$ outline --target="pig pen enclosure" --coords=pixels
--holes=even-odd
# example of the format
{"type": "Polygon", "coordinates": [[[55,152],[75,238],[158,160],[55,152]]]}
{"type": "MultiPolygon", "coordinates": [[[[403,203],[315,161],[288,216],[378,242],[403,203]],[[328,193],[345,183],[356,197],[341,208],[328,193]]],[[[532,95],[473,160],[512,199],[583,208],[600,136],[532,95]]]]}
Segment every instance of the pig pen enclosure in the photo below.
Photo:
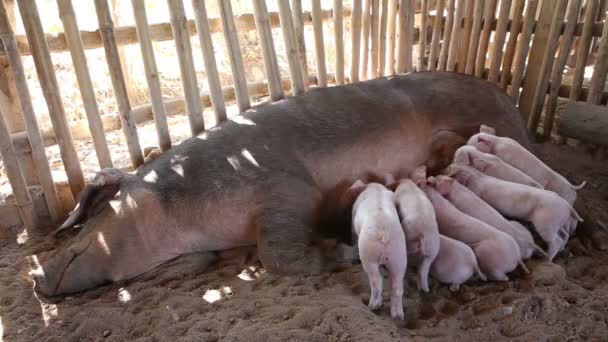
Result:
{"type": "Polygon", "coordinates": [[[608,329],[608,214],[608,90],[608,32],[606,0],[275,0],[170,0],[94,1],[48,0],[0,0],[0,8],[0,220],[0,341],[193,340],[265,341],[269,340],[318,341],[382,340],[605,340],[608,329]],[[470,74],[501,86],[513,99],[536,139],[535,151],[542,160],[572,181],[589,183],[580,193],[589,218],[552,264],[537,258],[528,262],[531,274],[516,271],[509,282],[470,282],[454,293],[432,280],[430,294],[417,293],[413,274],[407,274],[404,322],[392,322],[386,304],[378,314],[367,310],[368,282],[359,264],[330,275],[281,277],[265,273],[251,248],[221,252],[214,261],[203,255],[188,255],[161,266],[133,280],[101,287],[54,302],[35,295],[29,273],[59,243],[49,235],[73,208],[76,196],[100,168],[113,167],[132,172],[154,155],[241,113],[257,102],[276,101],[322,87],[423,70],[441,70],[470,74]]]}

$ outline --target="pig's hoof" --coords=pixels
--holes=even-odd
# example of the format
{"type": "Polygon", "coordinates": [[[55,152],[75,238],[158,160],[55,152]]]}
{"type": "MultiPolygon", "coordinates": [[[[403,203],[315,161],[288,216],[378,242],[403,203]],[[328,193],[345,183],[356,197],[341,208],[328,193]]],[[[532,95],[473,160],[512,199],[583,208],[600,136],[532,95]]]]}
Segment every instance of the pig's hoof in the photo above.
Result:
{"type": "Polygon", "coordinates": [[[458,292],[460,288],[460,284],[454,284],[456,283],[449,285],[449,290],[452,292],[458,292]]]}
{"type": "Polygon", "coordinates": [[[381,307],[382,303],[381,301],[372,301],[372,299],[370,299],[370,301],[368,305],[368,307],[371,311],[375,311],[379,309],[381,307]]]}
{"type": "Polygon", "coordinates": [[[392,308],[391,311],[391,317],[396,320],[403,320],[404,318],[404,312],[402,307],[398,307],[396,308],[392,308]]]}

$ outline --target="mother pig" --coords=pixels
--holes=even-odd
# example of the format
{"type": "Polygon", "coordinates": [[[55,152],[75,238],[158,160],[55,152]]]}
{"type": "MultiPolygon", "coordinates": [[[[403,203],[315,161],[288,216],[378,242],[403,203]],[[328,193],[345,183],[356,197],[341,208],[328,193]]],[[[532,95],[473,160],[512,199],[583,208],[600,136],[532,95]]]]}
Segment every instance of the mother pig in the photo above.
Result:
{"type": "Polygon", "coordinates": [[[423,72],[343,86],[311,90],[303,95],[259,106],[196,137],[190,138],[141,168],[133,176],[114,169],[102,170],[80,195],[78,207],[60,229],[81,223],[84,229],[71,242],[51,255],[34,274],[38,292],[48,295],[73,293],[105,283],[132,278],[182,254],[199,251],[212,251],[257,244],[260,259],[269,273],[316,273],[331,269],[332,259],[317,242],[320,237],[350,236],[350,227],[335,218],[342,193],[357,179],[368,179],[375,175],[405,176],[420,164],[428,164],[430,173],[445,167],[451,160],[454,151],[484,124],[495,127],[498,135],[511,137],[527,147],[529,143],[518,110],[499,88],[485,81],[454,73],[423,72]]]}

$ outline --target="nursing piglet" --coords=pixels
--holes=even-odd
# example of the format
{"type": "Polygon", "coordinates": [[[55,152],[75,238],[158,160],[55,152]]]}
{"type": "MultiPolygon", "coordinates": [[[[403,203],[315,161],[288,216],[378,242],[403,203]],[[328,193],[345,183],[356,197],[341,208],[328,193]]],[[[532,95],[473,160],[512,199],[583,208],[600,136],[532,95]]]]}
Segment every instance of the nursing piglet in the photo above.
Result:
{"type": "Polygon", "coordinates": [[[473,166],[475,168],[490,176],[504,180],[543,189],[543,186],[522,171],[507,163],[497,156],[487,153],[482,152],[473,146],[467,145],[463,145],[455,152],[454,159],[454,163],[473,166]]]}
{"type": "Polygon", "coordinates": [[[425,292],[429,292],[428,277],[430,268],[438,253],[440,248],[439,235],[433,206],[422,190],[418,187],[414,180],[418,178],[419,183],[422,187],[426,186],[426,170],[424,166],[421,166],[411,175],[412,179],[401,179],[395,192],[398,210],[401,217],[401,224],[405,232],[408,255],[415,260],[418,265],[418,288],[425,292]]]}
{"type": "Polygon", "coordinates": [[[576,191],[585,186],[586,181],[577,186],[573,185],[564,177],[553,170],[533,154],[511,138],[505,137],[499,137],[491,134],[483,133],[479,133],[471,138],[476,148],[483,152],[490,153],[498,157],[522,171],[538,182],[547,190],[553,191],[562,197],[571,205],[575,202],[577,196],[576,191]]]}
{"type": "Polygon", "coordinates": [[[385,265],[389,272],[391,280],[391,316],[395,319],[403,319],[404,315],[402,302],[403,292],[403,279],[406,271],[407,261],[407,255],[405,237],[397,212],[394,193],[378,183],[370,183],[366,185],[358,180],[352,187],[365,187],[357,198],[353,207],[353,229],[358,237],[358,247],[362,265],[369,278],[371,293],[368,307],[372,310],[378,309],[382,304],[382,285],[383,279],[379,269],[380,265],[385,265]]]}
{"type": "Polygon", "coordinates": [[[442,283],[451,284],[450,288],[454,290],[458,289],[459,285],[465,282],[475,274],[483,281],[487,280],[486,276],[480,271],[477,259],[472,249],[464,243],[440,234],[439,236],[440,244],[439,252],[431,266],[431,275],[436,279],[442,283]]]}
{"type": "Polygon", "coordinates": [[[565,245],[571,232],[575,231],[578,221],[583,221],[568,202],[553,192],[504,181],[486,175],[472,167],[456,164],[452,164],[448,169],[448,174],[471,190],[489,204],[503,214],[510,217],[531,222],[540,236],[548,245],[547,253],[551,261],[565,245]]]}
{"type": "Polygon", "coordinates": [[[433,187],[425,187],[425,192],[432,203],[434,208],[440,233],[469,245],[477,257],[481,270],[489,279],[503,281],[509,280],[506,274],[512,271],[519,265],[525,270],[517,244],[513,238],[483,222],[460,211],[446,199],[433,187]]]}
{"type": "Polygon", "coordinates": [[[472,191],[452,178],[444,175],[439,175],[431,185],[441,194],[453,204],[459,210],[511,236],[516,241],[523,259],[529,259],[535,251],[546,256],[545,252],[536,244],[530,232],[518,223],[514,224],[506,219],[497,211],[478,196],[472,191]]]}

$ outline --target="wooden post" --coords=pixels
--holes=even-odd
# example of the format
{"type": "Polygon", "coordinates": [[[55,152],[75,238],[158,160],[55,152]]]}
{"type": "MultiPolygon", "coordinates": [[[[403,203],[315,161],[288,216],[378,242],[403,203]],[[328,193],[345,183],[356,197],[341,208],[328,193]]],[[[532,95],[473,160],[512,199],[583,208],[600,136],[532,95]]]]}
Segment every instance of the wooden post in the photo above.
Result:
{"type": "Polygon", "coordinates": [[[250,104],[244,68],[237,32],[230,0],[219,0],[217,1],[220,12],[223,27],[223,31],[230,61],[235,93],[240,113],[250,108],[250,104]]]}
{"type": "Polygon", "coordinates": [[[401,73],[410,72],[412,69],[412,61],[414,26],[414,7],[413,0],[401,0],[399,10],[399,38],[397,62],[397,73],[401,73]]]}
{"type": "Polygon", "coordinates": [[[18,159],[14,149],[8,128],[1,112],[0,113],[0,152],[12,190],[15,196],[15,201],[21,217],[24,224],[27,229],[32,229],[36,227],[37,223],[32,199],[29,192],[27,184],[19,166],[18,159]]]}
{"type": "Polygon", "coordinates": [[[432,38],[428,63],[428,70],[435,70],[437,66],[438,55],[439,49],[439,44],[441,37],[441,26],[443,19],[443,14],[445,7],[445,0],[437,0],[436,14],[434,20],[432,38]]]}
{"type": "Polygon", "coordinates": [[[32,50],[32,55],[44,97],[46,101],[54,130],[55,130],[58,144],[72,194],[74,199],[85,185],[84,178],[80,165],[80,163],[67,120],[61,97],[59,85],[54,71],[54,67],[44,35],[37,8],[34,1],[28,1],[21,0],[17,1],[30,46],[32,50]]]}
{"type": "MultiPolygon", "coordinates": [[[[301,0],[291,0],[292,13],[293,17],[294,26],[296,37],[300,60],[299,60],[305,87],[309,86],[308,66],[307,61],[305,41],[304,34],[304,22],[302,12],[302,5],[301,0]]],[[[218,0],[219,2],[223,2],[223,0],[218,0]]]]}
{"type": "Polygon", "coordinates": [[[371,13],[371,74],[371,78],[376,78],[378,75],[378,66],[379,44],[379,4],[379,0],[372,0],[371,13]]]}
{"type": "Polygon", "coordinates": [[[531,132],[536,133],[540,116],[546,97],[549,79],[553,65],[554,60],[560,37],[560,33],[564,19],[567,4],[567,0],[557,0],[554,4],[554,12],[547,40],[547,44],[543,54],[538,77],[535,86],[531,104],[530,105],[528,121],[528,128],[531,132]]]}
{"type": "MultiPolygon", "coordinates": [[[[0,107],[5,108],[5,119],[10,133],[15,133],[25,131],[25,126],[24,121],[17,98],[18,98],[17,91],[15,87],[15,82],[12,76],[13,72],[9,69],[11,68],[6,59],[0,58],[0,107]]],[[[10,26],[15,27],[15,0],[4,0],[4,1],[10,26]]],[[[26,181],[30,182],[34,179],[29,179],[26,173],[26,181]]]]}
{"type": "Polygon", "coordinates": [[[256,25],[261,47],[266,74],[270,90],[270,96],[272,101],[277,101],[285,97],[281,85],[281,80],[276,53],[273,42],[271,29],[268,17],[268,13],[265,1],[263,0],[253,0],[254,14],[256,25]]]}
{"type": "Polygon", "coordinates": [[[288,62],[290,74],[292,94],[297,95],[304,93],[305,89],[302,72],[300,69],[300,60],[295,33],[290,5],[288,1],[279,1],[278,3],[280,19],[285,46],[288,62]]]}
{"type": "Polygon", "coordinates": [[[502,0],[500,6],[497,26],[494,38],[494,46],[490,58],[490,66],[488,80],[493,83],[497,83],[500,75],[500,68],[502,60],[504,43],[506,38],[507,28],[509,21],[509,14],[512,1],[510,0],[502,0]]]}
{"type": "Polygon", "coordinates": [[[359,61],[360,57],[361,37],[361,17],[362,13],[361,0],[353,0],[353,7],[351,19],[351,56],[350,83],[359,82],[359,61]]]}
{"type": "Polygon", "coordinates": [[[522,27],[522,14],[526,0],[515,0],[513,7],[513,18],[511,24],[509,39],[506,46],[504,56],[500,78],[500,87],[506,90],[508,85],[514,58],[517,41],[522,27]]]}
{"type": "Polygon", "coordinates": [[[425,64],[425,57],[427,41],[428,18],[429,6],[429,0],[421,0],[421,11],[419,37],[419,44],[418,61],[417,70],[420,71],[424,70],[425,64]]]}
{"type": "Polygon", "coordinates": [[[443,43],[441,47],[437,69],[444,71],[446,70],[447,61],[450,45],[454,23],[455,5],[455,0],[448,0],[447,13],[445,28],[444,27],[443,43]]]}
{"type": "Polygon", "coordinates": [[[343,9],[342,0],[334,0],[333,8],[334,12],[334,42],[336,50],[336,72],[335,70],[336,84],[339,85],[344,84],[344,48],[343,25],[343,9]]]}
{"type": "Polygon", "coordinates": [[[315,46],[315,51],[317,66],[317,76],[318,86],[323,87],[327,86],[327,74],[325,60],[324,42],[323,33],[322,13],[320,0],[312,0],[312,9],[311,13],[313,22],[313,26],[315,46]]]}
{"type": "Polygon", "coordinates": [[[0,36],[15,80],[15,84],[24,118],[24,122],[31,148],[33,160],[36,168],[38,177],[44,193],[44,198],[53,222],[58,224],[62,217],[62,210],[55,187],[45,151],[44,145],[33,108],[27,82],[24,73],[23,67],[14,35],[5,6],[0,1],[0,36]]]}
{"type": "Polygon", "coordinates": [[[186,102],[186,106],[192,135],[196,136],[205,130],[205,125],[203,117],[203,108],[199,99],[199,89],[195,71],[189,34],[188,33],[187,20],[182,0],[167,0],[171,19],[171,26],[174,38],[186,102]]]}
{"type": "Polygon", "coordinates": [[[112,161],[104,132],[103,126],[99,112],[84,50],[71,0],[58,0],[59,16],[62,22],[66,39],[70,52],[87,119],[98,161],[101,168],[108,168],[112,167],[112,161]]]}
{"type": "Polygon", "coordinates": [[[521,85],[526,64],[526,58],[528,54],[530,42],[535,23],[535,18],[539,0],[529,0],[524,17],[524,22],[522,32],[517,44],[516,53],[514,61],[514,69],[511,80],[511,96],[516,104],[518,102],[521,85]]]}
{"type": "Polygon", "coordinates": [[[563,71],[566,65],[571,49],[574,38],[574,30],[576,26],[579,12],[581,5],[581,0],[571,0],[569,10],[567,17],[567,22],[564,31],[559,54],[556,64],[552,71],[551,76],[550,88],[543,126],[543,138],[547,140],[550,139],[553,126],[559,91],[563,75],[563,71]]]}
{"type": "MultiPolygon", "coordinates": [[[[388,35],[388,48],[386,68],[386,75],[395,75],[395,57],[396,35],[396,28],[397,10],[398,0],[389,0],[388,7],[388,21],[387,25],[388,35]]],[[[354,16],[354,9],[353,14],[354,16]]]]}
{"type": "Polygon", "coordinates": [[[163,99],[161,90],[159,77],[155,58],[148,27],[148,21],[145,7],[144,0],[132,0],[133,11],[137,29],[147,82],[150,93],[150,100],[156,128],[158,142],[162,152],[171,149],[171,142],[163,99]]]}
{"type": "Polygon", "coordinates": [[[457,70],[460,74],[465,72],[467,55],[470,42],[470,38],[472,30],[473,23],[474,5],[475,0],[466,0],[466,8],[464,16],[464,25],[462,30],[461,37],[458,61],[457,66],[457,70]]]}
{"type": "Polygon", "coordinates": [[[587,99],[587,103],[600,105],[603,91],[605,87],[608,70],[608,19],[605,18],[602,35],[599,45],[598,53],[594,70],[592,76],[589,94],[587,99]]]}
{"type": "Polygon", "coordinates": [[[489,44],[490,36],[492,32],[492,27],[495,16],[496,8],[497,4],[497,0],[487,0],[485,9],[484,18],[483,28],[479,43],[479,46],[477,52],[477,57],[475,63],[475,77],[481,78],[483,76],[483,72],[485,68],[486,56],[489,44]]]}
{"type": "Polygon", "coordinates": [[[381,77],[385,75],[386,57],[387,36],[388,6],[388,0],[382,0],[381,5],[381,17],[380,21],[379,44],[380,44],[379,49],[377,75],[381,77]]]}
{"type": "Polygon", "coordinates": [[[572,87],[570,95],[570,101],[579,101],[584,77],[584,73],[591,43],[593,26],[598,8],[599,2],[598,0],[587,0],[587,9],[585,14],[582,35],[579,40],[577,48],[576,64],[574,76],[572,82],[572,87]]]}
{"type": "Polygon", "coordinates": [[[205,67],[210,97],[216,120],[216,125],[227,120],[226,108],[216,63],[215,54],[212,39],[209,27],[208,18],[204,0],[192,0],[192,4],[194,12],[196,26],[202,52],[203,60],[205,67]]]}
{"type": "Polygon", "coordinates": [[[361,61],[361,76],[362,80],[368,80],[368,71],[369,65],[368,61],[369,53],[369,44],[371,13],[370,14],[371,6],[371,0],[363,0],[363,6],[362,29],[362,40],[361,61]]]}
{"type": "Polygon", "coordinates": [[[475,60],[477,53],[479,42],[480,32],[482,25],[483,12],[484,8],[484,4],[485,0],[475,0],[474,7],[473,22],[470,36],[469,41],[469,45],[467,53],[465,69],[465,73],[470,75],[474,75],[475,65],[475,60]]]}
{"type": "Polygon", "coordinates": [[[456,11],[454,17],[453,27],[452,30],[450,43],[447,63],[446,70],[451,72],[456,70],[456,64],[458,56],[459,50],[461,25],[465,4],[465,0],[458,0],[456,6],[456,11]]]}

